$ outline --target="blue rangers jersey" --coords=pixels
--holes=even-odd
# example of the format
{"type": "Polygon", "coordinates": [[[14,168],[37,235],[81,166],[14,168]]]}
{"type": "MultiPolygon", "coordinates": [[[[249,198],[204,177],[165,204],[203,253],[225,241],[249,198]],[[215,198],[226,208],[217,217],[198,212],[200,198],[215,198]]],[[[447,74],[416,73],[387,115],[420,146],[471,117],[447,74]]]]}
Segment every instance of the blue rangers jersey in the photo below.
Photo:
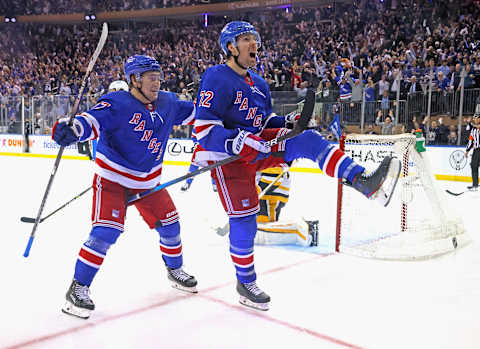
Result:
{"type": "Polygon", "coordinates": [[[164,153],[170,133],[174,125],[184,124],[192,124],[195,110],[193,103],[178,100],[175,94],[168,92],[160,91],[158,98],[154,104],[144,104],[128,92],[120,91],[103,95],[94,107],[75,117],[81,122],[84,131],[80,141],[89,140],[99,138],[95,162],[95,171],[99,176],[122,185],[128,188],[139,189],[147,189],[152,188],[160,182],[164,153]]]}
{"type": "Polygon", "coordinates": [[[259,135],[266,126],[270,128],[285,127],[285,117],[272,114],[272,105],[269,87],[265,80],[256,73],[249,71],[246,77],[240,75],[226,65],[217,65],[206,70],[202,77],[197,99],[195,122],[195,132],[199,143],[195,155],[195,163],[204,166],[209,161],[217,161],[233,155],[229,140],[234,138],[241,129],[259,135]]]}

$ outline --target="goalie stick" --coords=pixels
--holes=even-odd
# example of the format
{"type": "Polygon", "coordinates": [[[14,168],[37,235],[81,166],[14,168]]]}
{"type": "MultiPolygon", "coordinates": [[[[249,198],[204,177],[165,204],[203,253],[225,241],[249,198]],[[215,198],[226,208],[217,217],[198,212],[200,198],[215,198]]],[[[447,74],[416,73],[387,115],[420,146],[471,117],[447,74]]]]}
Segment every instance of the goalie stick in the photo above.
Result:
{"type": "MultiPolygon", "coordinates": [[[[92,187],[91,186],[86,189],[64,204],[46,216],[42,218],[37,223],[41,223],[48,218],[65,207],[69,204],[77,199],[89,191],[92,187]]],[[[22,217],[19,219],[23,222],[28,223],[34,223],[36,222],[36,218],[26,217],[22,217]]]]}
{"type": "MultiPolygon", "coordinates": [[[[108,27],[107,23],[103,23],[102,32],[96,48],[90,60],[81,84],[77,98],[75,100],[73,107],[69,116],[68,124],[70,127],[73,123],[73,120],[78,110],[79,104],[83,95],[87,82],[89,76],[92,71],[95,64],[106,41],[108,34],[108,27]]],[[[45,204],[62,156],[65,147],[61,146],[58,152],[43,198],[39,210],[35,219],[35,222],[31,233],[23,256],[28,257],[35,235],[45,204]]]]}
{"type": "MultiPolygon", "coordinates": [[[[240,159],[241,155],[234,155],[192,172],[159,185],[153,188],[131,196],[127,199],[127,205],[130,205],[141,199],[165,188],[189,178],[211,170],[217,167],[225,165],[236,160],[240,159]]],[[[306,96],[300,117],[292,131],[282,136],[278,137],[266,142],[266,145],[272,146],[278,143],[295,137],[303,132],[307,127],[313,113],[315,102],[315,92],[312,90],[308,90],[306,96]]]]}

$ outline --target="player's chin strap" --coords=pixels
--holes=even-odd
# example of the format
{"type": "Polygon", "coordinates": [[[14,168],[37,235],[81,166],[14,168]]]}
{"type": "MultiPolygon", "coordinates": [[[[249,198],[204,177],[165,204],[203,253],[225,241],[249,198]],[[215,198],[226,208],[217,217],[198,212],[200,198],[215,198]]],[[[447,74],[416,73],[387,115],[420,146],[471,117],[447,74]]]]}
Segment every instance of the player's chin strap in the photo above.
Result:
{"type": "MultiPolygon", "coordinates": [[[[146,101],[147,99],[148,103],[152,103],[155,101],[150,101],[150,99],[146,97],[142,90],[141,89],[141,84],[140,87],[137,87],[133,86],[145,99],[146,101]]],[[[142,83],[138,82],[136,83],[140,84],[142,83]]]]}
{"type": "Polygon", "coordinates": [[[245,70],[249,69],[247,68],[249,67],[245,67],[238,62],[238,57],[240,56],[233,56],[235,63],[241,68],[245,70]]]}
{"type": "Polygon", "coordinates": [[[237,46],[237,49],[239,53],[239,55],[235,56],[232,54],[233,57],[236,64],[241,68],[245,70],[249,69],[247,68],[249,67],[244,67],[243,65],[238,62],[238,58],[240,54],[240,52],[237,46]]]}

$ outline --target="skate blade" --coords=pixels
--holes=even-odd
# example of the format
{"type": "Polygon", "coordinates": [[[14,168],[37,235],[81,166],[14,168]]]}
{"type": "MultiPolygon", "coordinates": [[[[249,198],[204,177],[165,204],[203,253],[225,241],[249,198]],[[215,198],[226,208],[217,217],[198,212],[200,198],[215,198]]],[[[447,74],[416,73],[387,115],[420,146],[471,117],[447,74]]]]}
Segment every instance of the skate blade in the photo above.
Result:
{"type": "Polygon", "coordinates": [[[381,205],[385,207],[389,204],[397,184],[399,177],[401,169],[401,164],[400,160],[396,159],[392,159],[387,175],[379,190],[370,198],[378,201],[381,205]]]}
{"type": "Polygon", "coordinates": [[[196,286],[192,287],[186,287],[178,284],[174,282],[171,283],[172,288],[174,288],[184,292],[191,293],[198,293],[196,286]]]}
{"type": "Polygon", "coordinates": [[[247,298],[243,296],[240,296],[239,302],[241,304],[254,309],[258,310],[265,311],[269,310],[269,302],[265,303],[257,303],[253,302],[247,298]]]}
{"type": "Polygon", "coordinates": [[[69,315],[84,319],[88,319],[90,317],[92,310],[81,308],[76,306],[72,303],[68,301],[66,301],[66,302],[63,308],[62,307],[62,312],[69,315]]]}
{"type": "Polygon", "coordinates": [[[223,227],[217,227],[216,230],[216,234],[220,236],[224,236],[228,234],[229,230],[229,225],[228,223],[223,227]]]}

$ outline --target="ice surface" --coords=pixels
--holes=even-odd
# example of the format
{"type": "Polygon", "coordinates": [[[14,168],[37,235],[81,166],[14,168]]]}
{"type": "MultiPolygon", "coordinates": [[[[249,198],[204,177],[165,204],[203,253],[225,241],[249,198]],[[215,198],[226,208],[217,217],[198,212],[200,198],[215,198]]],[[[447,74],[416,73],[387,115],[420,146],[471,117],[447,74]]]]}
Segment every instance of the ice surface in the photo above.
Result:
{"type": "MultiPolygon", "coordinates": [[[[88,320],[73,318],[60,312],[71,279],[78,250],[90,232],[91,191],[39,225],[29,258],[22,256],[33,225],[20,222],[20,216],[36,216],[53,164],[53,159],[2,156],[0,180],[2,184],[0,209],[3,227],[0,234],[0,295],[2,300],[0,326],[0,348],[342,348],[480,348],[480,253],[477,224],[480,193],[448,198],[463,214],[466,226],[474,241],[470,245],[451,254],[431,260],[412,262],[386,262],[333,254],[336,181],[318,174],[293,173],[291,198],[283,213],[285,217],[319,218],[321,245],[317,248],[286,248],[266,246],[256,246],[255,260],[259,286],[272,296],[271,310],[263,313],[240,306],[235,290],[235,275],[228,251],[228,239],[215,234],[214,228],[225,225],[226,216],[211,186],[208,174],[200,175],[186,194],[180,191],[180,183],[168,189],[180,213],[185,269],[197,277],[199,293],[195,295],[184,294],[171,288],[160,256],[157,232],[149,230],[134,207],[128,209],[125,231],[109,252],[91,288],[96,310],[88,320]]],[[[92,180],[92,162],[77,160],[62,160],[44,211],[43,217],[88,187],[92,180]]],[[[165,166],[164,180],[181,175],[188,168],[180,166],[165,166]]],[[[467,183],[440,182],[441,187],[456,191],[463,190],[467,183]]]]}

